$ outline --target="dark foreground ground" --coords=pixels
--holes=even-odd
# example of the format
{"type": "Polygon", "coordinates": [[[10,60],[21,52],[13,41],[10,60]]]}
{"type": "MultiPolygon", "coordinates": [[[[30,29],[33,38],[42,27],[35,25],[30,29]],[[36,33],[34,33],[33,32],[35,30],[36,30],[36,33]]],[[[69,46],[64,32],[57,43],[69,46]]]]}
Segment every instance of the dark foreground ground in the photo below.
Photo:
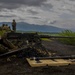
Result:
{"type": "MultiPolygon", "coordinates": [[[[30,67],[26,60],[24,59],[26,58],[17,58],[13,57],[15,58],[11,58],[11,61],[7,61],[7,58],[4,58],[0,59],[0,75],[75,75],[75,65],[71,65],[60,67],[44,67],[34,68],[30,67]]],[[[58,55],[74,55],[75,53],[75,46],[65,45],[58,43],[60,42],[54,41],[50,41],[52,42],[47,41],[43,41],[43,45],[47,48],[52,52],[54,52],[58,55]]]]}

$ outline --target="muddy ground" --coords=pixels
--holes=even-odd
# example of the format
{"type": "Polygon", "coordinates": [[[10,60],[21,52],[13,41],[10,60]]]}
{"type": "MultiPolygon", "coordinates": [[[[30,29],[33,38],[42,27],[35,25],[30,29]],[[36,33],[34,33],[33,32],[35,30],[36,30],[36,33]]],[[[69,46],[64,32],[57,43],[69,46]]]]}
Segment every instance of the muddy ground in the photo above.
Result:
{"type": "MultiPolygon", "coordinates": [[[[75,65],[71,65],[60,67],[44,67],[34,68],[30,67],[26,60],[24,59],[26,58],[19,58],[13,57],[12,56],[11,61],[7,61],[7,58],[0,58],[0,75],[75,75],[75,65]]],[[[49,51],[57,53],[55,54],[57,55],[74,55],[75,53],[75,46],[67,45],[62,44],[57,41],[53,40],[55,41],[43,41],[42,43],[49,51]]]]}

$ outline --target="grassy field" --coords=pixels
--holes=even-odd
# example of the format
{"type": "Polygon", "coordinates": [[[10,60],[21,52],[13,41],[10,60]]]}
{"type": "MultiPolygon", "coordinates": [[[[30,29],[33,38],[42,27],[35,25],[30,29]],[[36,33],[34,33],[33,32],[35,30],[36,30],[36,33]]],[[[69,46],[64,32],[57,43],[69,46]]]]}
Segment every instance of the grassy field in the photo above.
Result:
{"type": "MultiPolygon", "coordinates": [[[[59,35],[59,33],[51,32],[37,32],[40,36],[41,35],[46,35],[57,36],[59,35]]],[[[24,31],[18,30],[15,32],[21,33],[19,32],[24,33],[37,33],[35,32],[37,31],[24,31]]]]}

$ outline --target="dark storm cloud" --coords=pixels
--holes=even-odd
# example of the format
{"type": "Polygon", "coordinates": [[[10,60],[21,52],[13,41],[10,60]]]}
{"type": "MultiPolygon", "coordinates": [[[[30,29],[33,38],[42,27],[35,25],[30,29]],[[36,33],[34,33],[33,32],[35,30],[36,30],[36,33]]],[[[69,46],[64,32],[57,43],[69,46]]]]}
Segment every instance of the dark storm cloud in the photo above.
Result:
{"type": "Polygon", "coordinates": [[[58,1],[62,1],[60,0],[55,0],[58,1]]]}
{"type": "Polygon", "coordinates": [[[27,9],[27,12],[32,14],[35,15],[39,13],[35,11],[34,11],[29,9],[28,11],[27,9]]]}
{"type": "Polygon", "coordinates": [[[36,19],[40,19],[42,18],[36,17],[31,17],[30,18],[36,19]]]}
{"type": "Polygon", "coordinates": [[[10,5],[6,4],[2,4],[4,5],[0,5],[0,9],[6,8],[9,9],[14,9],[19,7],[19,4],[15,4],[17,5],[13,4],[15,5],[11,4],[13,5],[9,4],[10,5]]]}
{"type": "Polygon", "coordinates": [[[64,13],[60,15],[60,18],[65,19],[71,19],[75,18],[75,15],[66,13],[64,13]]]}
{"type": "Polygon", "coordinates": [[[75,1],[75,0],[68,0],[71,1],[75,1]]]}
{"type": "Polygon", "coordinates": [[[12,9],[20,7],[21,5],[34,6],[40,6],[45,2],[48,0],[0,0],[0,8],[5,8],[12,9]]]}
{"type": "Polygon", "coordinates": [[[58,21],[54,20],[56,21],[50,22],[50,24],[54,24],[58,21]]]}
{"type": "Polygon", "coordinates": [[[0,15],[0,17],[8,17],[6,18],[13,17],[18,17],[15,15],[8,15],[10,16],[4,15],[0,15]]]}
{"type": "Polygon", "coordinates": [[[53,8],[53,6],[50,2],[49,4],[43,4],[42,6],[43,8],[41,9],[48,10],[49,10],[53,8]]]}
{"type": "Polygon", "coordinates": [[[42,4],[46,7],[49,8],[53,8],[53,5],[49,3],[50,4],[42,4]]]}

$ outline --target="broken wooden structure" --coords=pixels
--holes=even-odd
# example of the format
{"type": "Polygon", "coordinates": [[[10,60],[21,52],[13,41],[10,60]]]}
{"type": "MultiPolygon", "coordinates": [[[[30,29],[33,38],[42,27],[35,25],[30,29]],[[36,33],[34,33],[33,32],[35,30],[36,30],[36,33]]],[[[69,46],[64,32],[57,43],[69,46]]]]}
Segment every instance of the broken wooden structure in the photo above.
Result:
{"type": "Polygon", "coordinates": [[[63,37],[53,36],[43,35],[39,35],[36,33],[14,33],[10,32],[12,33],[7,33],[5,37],[6,38],[1,38],[0,40],[0,44],[4,45],[5,47],[6,49],[7,47],[7,52],[0,54],[0,58],[4,57],[8,57],[14,55],[18,55],[16,54],[23,56],[21,57],[25,57],[31,67],[35,67],[48,66],[59,66],[70,65],[75,64],[75,55],[67,56],[54,56],[54,57],[50,55],[52,53],[48,52],[48,50],[42,45],[41,41],[42,42],[41,38],[75,38],[75,37],[63,37]]]}

